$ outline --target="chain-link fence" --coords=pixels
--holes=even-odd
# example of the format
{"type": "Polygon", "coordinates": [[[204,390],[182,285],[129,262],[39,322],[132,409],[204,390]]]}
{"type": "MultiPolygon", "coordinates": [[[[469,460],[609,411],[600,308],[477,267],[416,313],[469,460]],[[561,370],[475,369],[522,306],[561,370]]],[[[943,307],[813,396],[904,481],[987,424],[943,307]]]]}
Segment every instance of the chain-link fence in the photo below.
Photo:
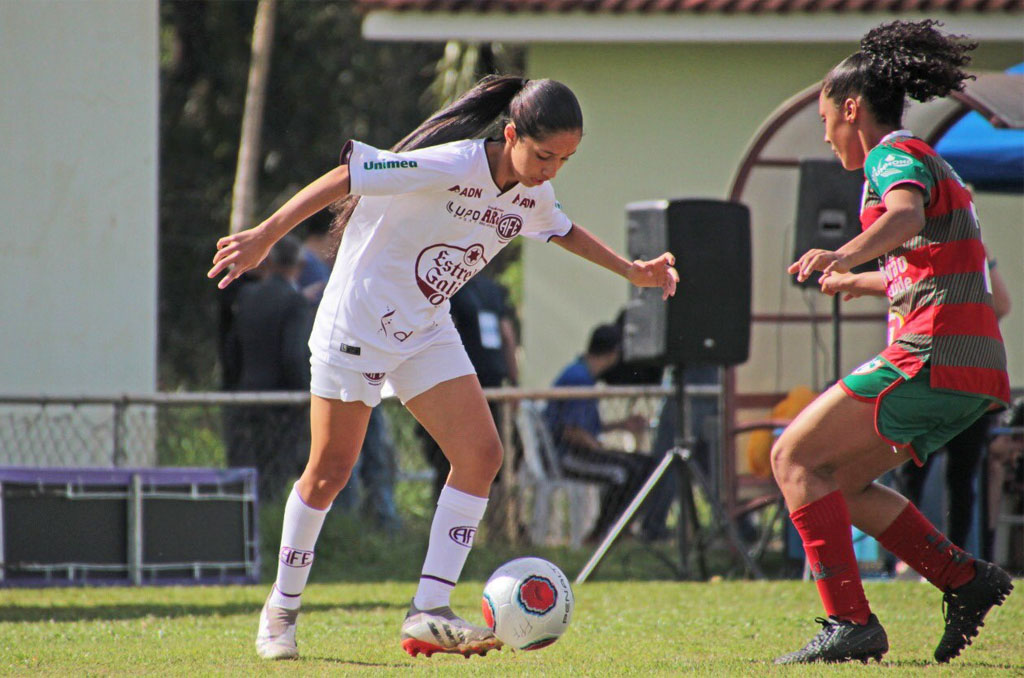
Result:
{"type": "MultiPolygon", "coordinates": [[[[259,473],[259,496],[273,502],[301,471],[309,452],[308,393],[169,393],[115,397],[0,397],[0,467],[255,467],[259,473]]],[[[506,461],[496,483],[488,518],[491,538],[579,544],[597,538],[629,500],[674,437],[674,417],[664,417],[669,388],[598,387],[590,389],[489,389],[487,393],[506,451],[506,461]]],[[[394,400],[384,400],[372,420],[359,465],[339,502],[346,507],[360,506],[385,526],[432,513],[434,496],[447,472],[447,462],[407,411],[394,400]]],[[[645,536],[654,539],[664,534],[666,506],[661,506],[642,523],[645,536]]],[[[698,437],[713,438],[717,420],[712,411],[699,426],[698,437]]],[[[715,391],[699,392],[694,398],[714,403],[715,391]]]]}

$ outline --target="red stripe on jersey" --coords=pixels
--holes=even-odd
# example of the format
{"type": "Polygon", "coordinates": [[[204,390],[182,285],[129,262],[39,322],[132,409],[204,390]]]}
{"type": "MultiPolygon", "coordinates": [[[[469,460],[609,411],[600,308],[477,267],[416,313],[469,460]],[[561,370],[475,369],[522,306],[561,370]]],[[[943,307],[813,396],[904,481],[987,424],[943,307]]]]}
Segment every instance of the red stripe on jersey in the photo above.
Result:
{"type": "Polygon", "coordinates": [[[931,336],[933,332],[934,317],[939,307],[933,305],[926,307],[912,310],[905,319],[903,326],[895,333],[894,340],[899,338],[902,334],[922,334],[931,336]]]}
{"type": "Polygon", "coordinates": [[[929,275],[939,276],[968,273],[980,273],[984,272],[985,252],[984,246],[979,238],[965,240],[928,244],[904,254],[908,269],[901,275],[910,275],[915,282],[929,275]]]}
{"type": "Polygon", "coordinates": [[[883,202],[878,204],[863,208],[860,214],[860,219],[862,231],[866,231],[872,224],[887,211],[883,202]]]}
{"type": "Polygon", "coordinates": [[[925,210],[926,217],[936,217],[943,216],[959,209],[969,210],[972,199],[970,193],[957,181],[951,177],[938,179],[933,186],[928,205],[925,210]]]}
{"type": "Polygon", "coordinates": [[[1011,395],[1007,372],[990,368],[939,366],[932,365],[930,375],[930,387],[938,389],[944,389],[984,395],[997,399],[1002,403],[1009,403],[1011,395]]]}
{"type": "Polygon", "coordinates": [[[901,327],[894,336],[894,340],[905,334],[940,336],[963,335],[984,337],[1001,340],[1001,336],[995,315],[990,306],[982,303],[953,304],[934,305],[912,310],[901,327]]]}
{"type": "Polygon", "coordinates": [[[941,336],[964,335],[989,338],[1002,341],[1001,335],[995,315],[990,305],[982,303],[966,303],[964,304],[949,304],[933,307],[938,310],[934,314],[932,326],[933,336],[941,336]]]}
{"type": "Polygon", "coordinates": [[[903,372],[912,378],[917,374],[924,365],[920,358],[914,354],[907,351],[901,346],[897,344],[891,344],[879,354],[891,363],[899,370],[903,372]]]}
{"type": "Polygon", "coordinates": [[[936,151],[921,139],[914,137],[908,139],[892,142],[890,145],[895,148],[914,155],[933,156],[938,155],[936,151]]]}

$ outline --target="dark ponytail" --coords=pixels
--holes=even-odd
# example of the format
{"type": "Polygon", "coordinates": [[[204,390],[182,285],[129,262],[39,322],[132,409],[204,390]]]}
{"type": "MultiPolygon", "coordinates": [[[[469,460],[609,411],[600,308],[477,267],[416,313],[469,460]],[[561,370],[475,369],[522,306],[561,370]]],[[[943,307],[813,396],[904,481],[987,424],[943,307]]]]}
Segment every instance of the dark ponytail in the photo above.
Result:
{"type": "Polygon", "coordinates": [[[932,20],[917,22],[896,21],[876,27],[862,38],[859,51],[847,58],[831,70],[824,80],[823,89],[828,97],[839,105],[848,97],[863,96],[879,123],[894,127],[901,127],[906,96],[922,102],[963,89],[965,79],[974,78],[961,69],[970,62],[969,51],[976,47],[977,43],[962,42],[966,36],[943,34],[935,28],[942,23],[932,20]]]}
{"type": "Polygon", "coordinates": [[[492,75],[484,78],[455,101],[434,114],[392,147],[393,151],[407,151],[480,136],[490,128],[507,110],[513,99],[521,92],[528,81],[518,76],[502,76],[492,75]]]}
{"type": "MultiPolygon", "coordinates": [[[[552,80],[529,80],[516,76],[488,75],[451,104],[435,113],[390,149],[394,151],[407,151],[466,139],[477,138],[490,130],[497,121],[514,123],[519,136],[541,140],[553,133],[578,130],[582,133],[582,113],[576,97],[566,85],[552,80]]],[[[333,214],[332,234],[340,236],[358,201],[358,196],[349,196],[331,206],[333,214]]]]}

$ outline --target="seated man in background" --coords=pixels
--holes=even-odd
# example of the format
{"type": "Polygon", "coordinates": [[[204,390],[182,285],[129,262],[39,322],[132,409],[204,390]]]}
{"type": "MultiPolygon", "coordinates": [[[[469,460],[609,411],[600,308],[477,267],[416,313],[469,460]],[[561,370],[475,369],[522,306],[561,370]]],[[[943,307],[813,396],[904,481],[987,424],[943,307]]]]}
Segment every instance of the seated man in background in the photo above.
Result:
{"type": "MultiPolygon", "coordinates": [[[[602,487],[601,509],[595,526],[587,541],[601,539],[628,505],[658,462],[648,455],[605,449],[599,438],[602,432],[623,428],[639,436],[649,423],[637,414],[615,422],[602,422],[597,399],[549,400],[545,410],[545,417],[559,452],[562,469],[566,477],[600,483],[602,487]]],[[[618,362],[621,348],[621,333],[616,325],[599,325],[593,330],[586,352],[563,370],[553,384],[554,387],[573,386],[596,386],[599,377],[618,362]]]]}

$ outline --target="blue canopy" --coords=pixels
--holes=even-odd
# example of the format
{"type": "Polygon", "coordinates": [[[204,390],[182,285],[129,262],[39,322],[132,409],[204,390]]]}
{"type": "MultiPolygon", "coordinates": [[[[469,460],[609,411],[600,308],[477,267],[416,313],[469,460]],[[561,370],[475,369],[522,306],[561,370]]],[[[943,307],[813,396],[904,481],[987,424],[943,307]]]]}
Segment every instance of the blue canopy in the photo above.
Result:
{"type": "MultiPolygon", "coordinates": [[[[995,128],[978,112],[972,111],[952,126],[936,145],[937,152],[952,165],[959,175],[977,191],[1024,193],[1024,130],[995,128]]],[[[1024,74],[1024,63],[1011,68],[1006,72],[1024,74]]]]}

